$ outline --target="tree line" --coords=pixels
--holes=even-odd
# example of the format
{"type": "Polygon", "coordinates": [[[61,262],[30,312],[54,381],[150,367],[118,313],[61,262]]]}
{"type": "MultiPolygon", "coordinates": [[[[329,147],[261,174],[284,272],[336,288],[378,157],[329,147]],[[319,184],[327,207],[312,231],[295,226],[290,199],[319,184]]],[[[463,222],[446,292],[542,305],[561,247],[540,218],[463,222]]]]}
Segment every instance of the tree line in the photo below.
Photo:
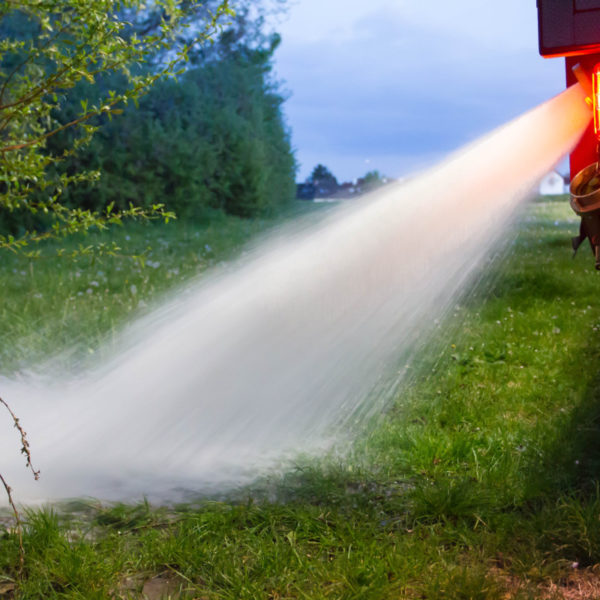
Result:
{"type": "Polygon", "coordinates": [[[377,170],[368,171],[365,175],[352,182],[347,182],[339,183],[337,177],[324,165],[320,163],[314,167],[311,173],[304,182],[297,185],[296,195],[298,199],[308,200],[312,200],[316,198],[349,198],[373,191],[378,188],[391,182],[391,179],[383,175],[377,170]]]}
{"type": "Polygon", "coordinates": [[[285,97],[272,74],[273,57],[280,37],[264,33],[264,20],[283,1],[215,0],[199,3],[192,0],[153,2],[150,9],[138,1],[101,0],[92,4],[81,0],[21,1],[0,6],[0,132],[0,247],[16,248],[41,238],[105,226],[129,216],[147,218],[177,216],[202,219],[217,211],[248,218],[277,211],[294,196],[295,161],[282,109],[285,97]]]}
{"type": "MultiPolygon", "coordinates": [[[[227,47],[222,39],[219,57],[195,62],[177,77],[159,81],[138,101],[138,107],[130,106],[117,118],[102,117],[102,124],[88,146],[60,167],[69,171],[98,170],[102,177],[65,190],[64,201],[70,206],[98,210],[113,206],[118,209],[126,209],[130,203],[146,208],[162,203],[180,217],[201,218],[216,210],[243,217],[251,217],[277,211],[293,197],[295,168],[289,133],[282,114],[283,97],[270,75],[272,58],[280,39],[274,35],[266,47],[251,48],[247,43],[227,47]]],[[[59,154],[71,143],[67,136],[56,136],[49,145],[50,151],[59,154]]]]}

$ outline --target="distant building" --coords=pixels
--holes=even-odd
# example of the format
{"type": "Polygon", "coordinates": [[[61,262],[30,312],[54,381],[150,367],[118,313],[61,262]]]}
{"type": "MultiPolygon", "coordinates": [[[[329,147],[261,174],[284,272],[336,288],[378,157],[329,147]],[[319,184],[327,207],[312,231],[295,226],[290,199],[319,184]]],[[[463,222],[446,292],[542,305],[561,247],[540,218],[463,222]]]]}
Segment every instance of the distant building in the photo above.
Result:
{"type": "Polygon", "coordinates": [[[298,183],[297,186],[296,195],[297,199],[306,200],[314,200],[317,192],[316,186],[312,183],[298,183]]]}
{"type": "Polygon", "coordinates": [[[345,182],[338,184],[334,177],[322,178],[317,178],[312,181],[308,181],[296,184],[296,198],[301,200],[324,201],[336,201],[349,199],[357,197],[383,186],[392,183],[396,180],[390,178],[377,176],[377,178],[360,178],[352,182],[345,182]]]}
{"type": "Polygon", "coordinates": [[[357,189],[355,184],[350,182],[344,182],[338,186],[338,188],[334,196],[337,199],[346,199],[351,198],[357,194],[357,189]]]}
{"type": "Polygon", "coordinates": [[[568,187],[563,176],[556,171],[550,171],[541,181],[539,187],[539,195],[558,195],[568,193],[568,187]]]}

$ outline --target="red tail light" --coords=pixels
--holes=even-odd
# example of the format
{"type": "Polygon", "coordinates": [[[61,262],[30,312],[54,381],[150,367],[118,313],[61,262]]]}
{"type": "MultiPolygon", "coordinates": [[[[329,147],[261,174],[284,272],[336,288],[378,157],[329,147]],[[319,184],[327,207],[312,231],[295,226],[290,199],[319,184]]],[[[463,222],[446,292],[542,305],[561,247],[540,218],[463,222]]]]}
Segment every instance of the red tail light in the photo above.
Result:
{"type": "Polygon", "coordinates": [[[592,74],[592,94],[593,108],[594,130],[597,140],[600,141],[600,63],[595,65],[592,74]]]}

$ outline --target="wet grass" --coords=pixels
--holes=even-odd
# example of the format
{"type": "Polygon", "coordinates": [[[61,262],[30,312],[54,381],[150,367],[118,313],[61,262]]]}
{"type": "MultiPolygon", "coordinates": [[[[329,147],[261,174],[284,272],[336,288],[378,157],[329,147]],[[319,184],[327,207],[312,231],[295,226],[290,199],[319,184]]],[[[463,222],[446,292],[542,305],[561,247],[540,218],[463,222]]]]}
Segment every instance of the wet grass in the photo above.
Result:
{"type": "MultiPolygon", "coordinates": [[[[357,441],[351,456],[298,464],[295,471],[241,492],[235,500],[162,508],[142,504],[105,506],[90,502],[26,513],[26,578],[17,583],[18,546],[10,529],[0,537],[0,596],[30,598],[207,598],[211,599],[310,598],[505,599],[594,598],[600,554],[600,307],[597,302],[600,279],[587,250],[571,260],[569,237],[577,231],[565,201],[532,203],[509,255],[491,267],[480,287],[460,302],[434,342],[411,364],[411,377],[386,415],[357,441]],[[573,595],[578,585],[589,595],[573,595]]],[[[65,273],[41,278],[37,262],[32,269],[2,265],[15,315],[19,304],[28,306],[28,318],[2,316],[3,364],[14,366],[49,347],[38,335],[59,336],[47,332],[46,315],[27,294],[62,294],[51,314],[68,310],[62,335],[96,351],[99,340],[139,305],[170,285],[168,270],[179,269],[176,279],[198,271],[204,245],[217,246],[193,233],[174,236],[168,253],[148,257],[160,267],[124,266],[116,277],[117,264],[64,266],[65,273]],[[6,349],[17,342],[16,358],[6,349]],[[37,326],[27,322],[38,314],[37,326]]],[[[168,235],[159,230],[141,236],[155,241],[168,235]]]]}

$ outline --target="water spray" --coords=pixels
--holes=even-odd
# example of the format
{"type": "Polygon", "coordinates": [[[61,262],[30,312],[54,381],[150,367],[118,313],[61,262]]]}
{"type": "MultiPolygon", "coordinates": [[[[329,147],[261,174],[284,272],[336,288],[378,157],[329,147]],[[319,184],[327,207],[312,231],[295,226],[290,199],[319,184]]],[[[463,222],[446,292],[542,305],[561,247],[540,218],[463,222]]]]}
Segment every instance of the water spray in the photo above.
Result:
{"type": "Polygon", "coordinates": [[[15,458],[2,469],[23,502],[93,495],[104,500],[135,500],[144,495],[153,501],[170,502],[190,494],[219,493],[249,482],[261,474],[293,467],[297,456],[344,452],[356,435],[393,400],[417,348],[453,310],[462,294],[490,264],[490,259],[540,178],[576,144],[591,118],[581,86],[573,86],[556,97],[455,154],[426,173],[341,206],[316,225],[291,224],[250,251],[240,262],[205,275],[126,330],[111,351],[109,362],[74,380],[20,379],[0,381],[3,393],[27,427],[41,481],[31,481],[11,436],[0,436],[0,456],[15,458]],[[421,218],[426,205],[432,218],[421,218]]]}
{"type": "MultiPolygon", "coordinates": [[[[135,500],[141,497],[167,502],[233,489],[263,474],[293,467],[299,455],[346,452],[356,434],[393,401],[418,347],[454,310],[465,289],[484,271],[539,180],[579,141],[592,118],[581,86],[577,85],[456,153],[431,170],[339,207],[316,225],[294,224],[273,234],[236,263],[207,274],[173,293],[161,306],[125,330],[110,349],[108,361],[74,379],[58,374],[0,379],[1,390],[27,427],[35,460],[43,475],[39,482],[31,481],[11,436],[0,436],[1,468],[22,501],[33,502],[91,495],[106,500],[135,500]],[[422,219],[425,206],[431,218],[422,219]]],[[[584,165],[597,162],[593,127],[591,156],[583,156],[584,165]]],[[[589,79],[598,56],[589,63],[580,60],[589,79]]]]}
{"type": "Polygon", "coordinates": [[[595,267],[600,270],[600,0],[538,0],[539,34],[540,54],[545,57],[566,57],[566,77],[567,87],[579,82],[587,96],[586,100],[593,113],[593,119],[570,156],[570,204],[575,213],[581,217],[580,234],[572,239],[573,251],[577,250],[587,238],[595,257],[595,267]]]}

